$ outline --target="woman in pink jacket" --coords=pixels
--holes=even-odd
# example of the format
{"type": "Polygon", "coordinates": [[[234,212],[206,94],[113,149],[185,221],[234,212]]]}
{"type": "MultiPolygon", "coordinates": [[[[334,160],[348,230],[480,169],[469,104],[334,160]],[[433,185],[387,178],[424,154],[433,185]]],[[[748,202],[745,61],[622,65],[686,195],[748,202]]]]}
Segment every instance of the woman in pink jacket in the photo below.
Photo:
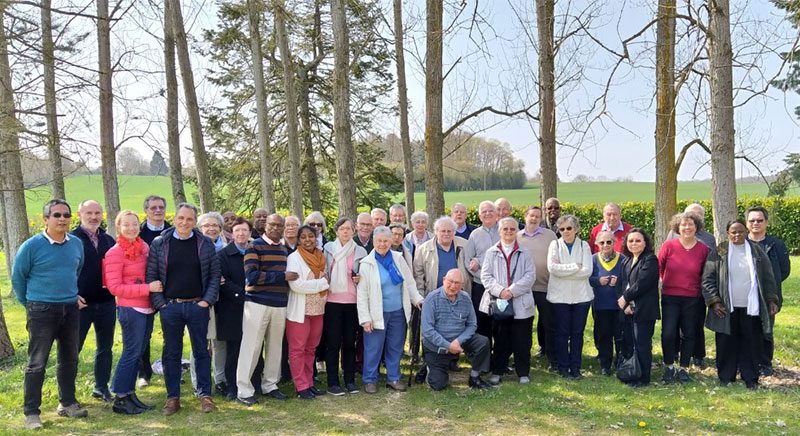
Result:
{"type": "Polygon", "coordinates": [[[140,226],[137,214],[130,210],[123,210],[116,216],[115,223],[118,234],[117,243],[107,252],[103,262],[103,278],[107,289],[116,297],[118,316],[122,331],[123,345],[122,354],[117,365],[112,383],[111,390],[116,394],[112,409],[115,413],[130,414],[138,414],[154,408],[141,402],[136,396],[135,387],[139,361],[145,346],[149,342],[153,327],[154,311],[150,303],[149,295],[152,286],[157,291],[161,284],[155,281],[149,285],[145,282],[145,271],[149,249],[148,245],[139,237],[140,226]]]}

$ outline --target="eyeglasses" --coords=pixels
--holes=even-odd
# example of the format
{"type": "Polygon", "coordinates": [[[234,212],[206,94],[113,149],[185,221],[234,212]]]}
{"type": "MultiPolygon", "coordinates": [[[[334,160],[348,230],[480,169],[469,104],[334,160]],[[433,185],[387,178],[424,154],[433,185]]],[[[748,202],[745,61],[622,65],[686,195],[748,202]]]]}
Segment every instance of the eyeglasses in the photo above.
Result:
{"type": "Polygon", "coordinates": [[[600,245],[612,245],[613,243],[614,242],[609,240],[607,241],[597,241],[597,244],[600,245]]]}
{"type": "Polygon", "coordinates": [[[49,215],[49,217],[56,218],[71,218],[72,214],[68,212],[66,213],[54,212],[49,215]]]}
{"type": "Polygon", "coordinates": [[[573,229],[573,227],[569,226],[567,227],[560,227],[559,230],[561,232],[568,231],[572,231],[573,229]]]}
{"type": "Polygon", "coordinates": [[[322,228],[323,226],[323,224],[321,223],[309,223],[306,225],[313,227],[317,227],[322,228]]]}
{"type": "Polygon", "coordinates": [[[217,224],[210,223],[206,223],[201,226],[201,228],[219,228],[221,227],[217,224]]]}
{"type": "Polygon", "coordinates": [[[151,206],[147,209],[152,210],[164,210],[165,208],[165,206],[151,206]]]}
{"type": "Polygon", "coordinates": [[[751,219],[747,221],[752,224],[755,223],[762,223],[766,220],[762,219],[751,219]]]}
{"type": "Polygon", "coordinates": [[[549,206],[545,208],[547,209],[545,210],[560,210],[560,206],[549,206]]]}

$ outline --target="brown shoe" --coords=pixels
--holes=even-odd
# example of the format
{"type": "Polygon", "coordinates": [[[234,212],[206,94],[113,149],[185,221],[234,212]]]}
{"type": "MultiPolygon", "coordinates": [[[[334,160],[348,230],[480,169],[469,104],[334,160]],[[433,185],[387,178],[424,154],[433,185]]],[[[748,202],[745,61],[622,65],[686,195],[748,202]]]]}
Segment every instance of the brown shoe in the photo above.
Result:
{"type": "Polygon", "coordinates": [[[208,413],[212,412],[216,410],[216,407],[211,397],[209,396],[202,396],[204,397],[200,397],[201,411],[204,413],[208,413]]]}
{"type": "Polygon", "coordinates": [[[395,381],[393,382],[387,381],[386,386],[388,388],[390,388],[396,391],[403,392],[407,391],[407,386],[401,381],[395,381]]]}
{"type": "Polygon", "coordinates": [[[181,407],[180,400],[179,398],[168,398],[168,399],[163,409],[163,415],[168,416],[173,415],[179,411],[181,407]]]}
{"type": "Polygon", "coordinates": [[[364,385],[364,389],[366,393],[370,394],[374,394],[377,393],[377,385],[374,383],[368,383],[364,385]]]}

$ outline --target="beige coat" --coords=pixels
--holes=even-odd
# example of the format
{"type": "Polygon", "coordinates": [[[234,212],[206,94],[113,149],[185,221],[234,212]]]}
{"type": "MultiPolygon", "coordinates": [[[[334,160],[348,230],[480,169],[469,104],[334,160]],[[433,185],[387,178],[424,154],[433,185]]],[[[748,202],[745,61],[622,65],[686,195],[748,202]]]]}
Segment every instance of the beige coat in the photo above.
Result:
{"type": "MultiPolygon", "coordinates": [[[[416,282],[416,287],[420,295],[425,296],[437,288],[438,274],[438,253],[436,245],[436,239],[434,238],[417,247],[414,257],[413,264],[414,278],[416,282]]],[[[458,268],[461,272],[464,279],[463,290],[471,295],[471,276],[466,269],[465,260],[465,248],[468,241],[460,237],[454,237],[453,245],[455,245],[457,262],[458,268]]]]}
{"type": "MultiPolygon", "coordinates": [[[[360,276],[357,292],[357,307],[359,324],[363,325],[368,322],[372,322],[373,328],[380,330],[384,329],[383,306],[379,267],[375,258],[374,250],[361,260],[359,272],[360,276]]],[[[412,272],[403,257],[402,253],[390,250],[396,267],[403,277],[402,290],[402,301],[406,322],[410,320],[412,304],[416,305],[424,299],[417,291],[412,272]]]]}

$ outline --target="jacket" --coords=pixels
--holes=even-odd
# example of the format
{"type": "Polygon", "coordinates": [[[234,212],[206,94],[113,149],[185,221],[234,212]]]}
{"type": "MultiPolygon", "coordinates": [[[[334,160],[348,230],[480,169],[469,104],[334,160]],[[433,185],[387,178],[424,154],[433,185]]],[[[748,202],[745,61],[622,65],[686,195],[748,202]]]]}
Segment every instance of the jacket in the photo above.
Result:
{"type": "Polygon", "coordinates": [[[786,280],[790,274],[791,266],[788,249],[782,240],[766,234],[763,240],[757,242],[760,247],[765,251],[769,259],[772,269],[777,291],[779,309],[782,305],[783,300],[782,293],[782,282],[786,280]]]}
{"type": "Polygon", "coordinates": [[[149,250],[148,244],[143,243],[143,253],[135,259],[131,260],[125,257],[124,249],[117,244],[107,251],[102,263],[104,284],[111,294],[116,297],[117,306],[122,307],[147,308],[151,307],[149,286],[145,279],[145,273],[149,250]]]}
{"type": "Polygon", "coordinates": [[[548,284],[547,301],[560,304],[575,304],[593,301],[594,296],[592,288],[588,280],[593,270],[592,253],[587,242],[576,237],[570,253],[562,237],[551,243],[548,250],[547,266],[550,273],[550,278],[548,284]]]}
{"type": "Polygon", "coordinates": [[[306,294],[315,294],[329,289],[329,284],[327,278],[309,278],[312,274],[311,270],[298,251],[296,251],[288,256],[286,271],[289,271],[298,273],[299,279],[289,282],[290,290],[286,312],[286,319],[298,323],[303,323],[305,315],[306,294]]]}
{"type": "MultiPolygon", "coordinates": [[[[423,296],[427,296],[429,292],[434,291],[437,287],[439,262],[438,259],[437,240],[434,238],[420,245],[416,250],[416,254],[413,259],[413,272],[418,292],[423,296]]],[[[466,269],[465,258],[465,249],[467,241],[459,237],[455,237],[452,243],[455,247],[457,265],[463,277],[463,290],[471,290],[471,276],[466,269]]]]}
{"type": "MultiPolygon", "coordinates": [[[[218,298],[220,283],[220,263],[213,242],[207,237],[201,234],[198,229],[193,230],[196,238],[201,272],[201,281],[204,292],[202,300],[213,306],[218,298]]],[[[158,280],[166,287],[169,245],[173,238],[174,228],[169,228],[151,242],[146,272],[146,283],[158,280]]],[[[169,302],[162,293],[151,293],[151,302],[154,309],[158,310],[164,307],[169,302]]]]}
{"type": "Polygon", "coordinates": [[[78,279],[78,285],[79,295],[84,298],[87,304],[92,304],[109,302],[114,300],[114,298],[105,287],[103,283],[102,270],[102,261],[108,250],[115,245],[115,240],[101,228],[98,228],[98,246],[95,248],[86,232],[78,225],[70,234],[80,239],[83,244],[84,260],[78,279]]]}
{"type": "Polygon", "coordinates": [[[424,243],[418,246],[414,244],[413,239],[413,231],[407,233],[403,241],[403,246],[411,253],[412,261],[416,256],[416,250],[425,243],[429,241],[434,238],[434,234],[429,231],[425,231],[428,238],[424,243]]]}
{"type": "MultiPolygon", "coordinates": [[[[360,274],[361,278],[358,284],[357,295],[357,307],[359,324],[363,325],[367,322],[372,322],[374,329],[384,329],[383,307],[379,267],[375,258],[375,251],[373,250],[360,262],[360,274]]],[[[412,304],[416,305],[424,299],[418,292],[412,273],[401,253],[390,250],[396,267],[403,277],[402,290],[403,288],[402,302],[407,323],[410,319],[412,304]]]]}
{"type": "Polygon", "coordinates": [[[627,304],[634,303],[635,308],[633,317],[636,322],[660,320],[659,283],[659,271],[658,260],[655,254],[651,251],[646,253],[642,253],[635,265],[632,258],[624,258],[622,266],[622,275],[617,286],[617,295],[624,297],[627,304]]]}
{"type": "Polygon", "coordinates": [[[508,273],[505,258],[498,245],[494,245],[486,251],[481,269],[481,280],[485,289],[479,305],[479,311],[488,314],[492,296],[498,298],[503,289],[508,288],[513,295],[511,302],[513,306],[515,319],[526,319],[535,315],[535,308],[532,287],[535,280],[535,267],[531,257],[525,248],[520,247],[512,253],[510,261],[511,271],[511,283],[508,283],[508,273]]]}
{"type": "MultiPolygon", "coordinates": [[[[719,318],[712,309],[708,311],[705,323],[706,327],[715,332],[731,335],[730,321],[732,308],[728,283],[729,276],[728,261],[728,241],[717,245],[717,253],[708,257],[703,272],[701,285],[706,306],[711,307],[717,303],[722,303],[726,309],[726,314],[725,318],[719,318]]],[[[778,303],[777,289],[770,262],[766,254],[756,242],[745,240],[750,245],[755,266],[756,277],[759,293],[759,317],[761,321],[763,333],[769,336],[772,332],[772,324],[768,310],[768,302],[778,303]]]]}
{"type": "Polygon", "coordinates": [[[218,300],[215,305],[216,325],[216,339],[222,341],[233,341],[242,339],[242,322],[245,291],[244,293],[245,276],[243,266],[244,256],[232,241],[224,248],[217,253],[220,265],[221,276],[225,281],[220,287],[218,300]]]}

